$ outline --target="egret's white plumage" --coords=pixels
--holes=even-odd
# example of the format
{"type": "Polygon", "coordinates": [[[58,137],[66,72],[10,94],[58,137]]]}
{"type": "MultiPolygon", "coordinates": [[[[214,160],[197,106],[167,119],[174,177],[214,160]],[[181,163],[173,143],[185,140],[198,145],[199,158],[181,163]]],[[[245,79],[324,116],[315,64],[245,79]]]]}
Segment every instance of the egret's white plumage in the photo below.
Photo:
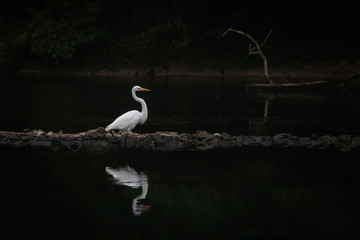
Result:
{"type": "Polygon", "coordinates": [[[136,101],[140,102],[140,103],[142,107],[142,111],[140,112],[136,110],[132,110],[127,112],[120,116],[113,122],[106,127],[105,129],[106,131],[117,130],[130,132],[137,124],[144,124],[146,121],[148,116],[148,112],[146,102],[142,99],[137,97],[135,93],[137,91],[151,91],[148,89],[146,89],[139,86],[134,86],[131,92],[134,99],[136,101]]]}
{"type": "Polygon", "coordinates": [[[147,212],[151,207],[150,205],[144,205],[141,200],[145,199],[148,191],[148,179],[146,175],[142,172],[138,172],[136,171],[128,165],[125,167],[120,167],[116,169],[108,167],[105,167],[105,171],[114,178],[115,181],[114,184],[126,186],[136,189],[141,187],[142,191],[141,194],[134,198],[132,202],[132,210],[134,215],[137,216],[141,215],[143,212],[147,212]]]}
{"type": "Polygon", "coordinates": [[[145,185],[146,182],[146,190],[147,188],[147,181],[148,181],[147,177],[144,173],[135,171],[135,170],[128,165],[125,167],[120,167],[116,169],[108,167],[105,167],[105,171],[114,178],[115,182],[114,183],[118,185],[122,185],[127,186],[133,188],[139,188],[145,185]]]}
{"type": "Polygon", "coordinates": [[[133,111],[129,111],[118,117],[114,122],[110,124],[106,127],[106,131],[114,130],[129,131],[130,131],[135,128],[135,126],[139,123],[141,113],[140,112],[136,110],[131,110],[133,111]]]}

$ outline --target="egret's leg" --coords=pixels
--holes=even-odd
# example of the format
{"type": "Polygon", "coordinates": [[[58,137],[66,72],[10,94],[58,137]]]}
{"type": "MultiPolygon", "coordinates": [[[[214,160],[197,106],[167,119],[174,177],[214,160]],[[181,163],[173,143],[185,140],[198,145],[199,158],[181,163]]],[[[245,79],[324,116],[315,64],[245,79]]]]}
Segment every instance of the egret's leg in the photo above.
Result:
{"type": "Polygon", "coordinates": [[[126,147],[127,138],[128,134],[128,131],[127,131],[125,136],[124,147],[125,149],[126,147]]]}
{"type": "Polygon", "coordinates": [[[112,131],[114,130],[111,130],[109,131],[112,136],[117,144],[119,144],[119,143],[116,138],[113,134],[112,131]]]}

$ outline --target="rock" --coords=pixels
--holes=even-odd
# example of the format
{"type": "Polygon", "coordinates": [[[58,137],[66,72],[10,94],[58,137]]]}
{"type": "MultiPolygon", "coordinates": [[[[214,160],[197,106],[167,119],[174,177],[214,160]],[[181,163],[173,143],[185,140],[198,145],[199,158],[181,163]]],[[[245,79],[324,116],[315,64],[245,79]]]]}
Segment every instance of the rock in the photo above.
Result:
{"type": "Polygon", "coordinates": [[[78,133],[75,133],[72,135],[74,139],[83,140],[83,139],[86,135],[86,132],[82,132],[78,133]]]}
{"type": "Polygon", "coordinates": [[[223,139],[226,140],[230,140],[232,138],[230,134],[224,132],[221,134],[223,139]]]}
{"type": "Polygon", "coordinates": [[[221,147],[224,148],[226,143],[224,141],[224,144],[220,144],[220,142],[219,138],[213,137],[215,138],[213,138],[208,141],[204,141],[206,142],[202,141],[200,144],[199,143],[197,147],[199,147],[205,149],[213,149],[217,147],[221,147]]]}
{"type": "Polygon", "coordinates": [[[164,132],[156,132],[161,136],[170,137],[171,136],[175,136],[179,134],[176,132],[172,132],[166,131],[164,132]]]}
{"type": "Polygon", "coordinates": [[[196,137],[195,136],[195,135],[187,133],[182,133],[179,138],[182,143],[183,143],[184,147],[184,149],[192,149],[196,148],[197,143],[198,141],[196,137]]]}
{"type": "Polygon", "coordinates": [[[86,131],[85,136],[96,139],[105,135],[106,131],[104,132],[98,128],[99,129],[94,129],[86,131]]]}
{"type": "Polygon", "coordinates": [[[331,138],[330,136],[330,144],[336,146],[339,144],[340,140],[336,137],[332,136],[331,138]]]}
{"type": "Polygon", "coordinates": [[[284,146],[287,147],[295,147],[299,146],[299,142],[298,139],[297,139],[293,136],[291,137],[285,142],[284,146]]]}
{"type": "Polygon", "coordinates": [[[286,133],[280,133],[282,134],[278,134],[274,136],[273,137],[273,143],[274,145],[278,145],[280,146],[286,144],[288,140],[291,136],[290,134],[286,133]]]}
{"type": "Polygon", "coordinates": [[[43,135],[47,134],[41,129],[37,130],[35,129],[31,131],[31,133],[32,135],[37,137],[43,135]]]}
{"type": "Polygon", "coordinates": [[[29,139],[29,137],[27,136],[22,136],[20,137],[21,141],[28,141],[29,139]]]}
{"type": "Polygon", "coordinates": [[[319,139],[323,145],[327,145],[327,146],[331,144],[331,136],[329,135],[324,135],[326,136],[321,136],[319,139]]]}
{"type": "Polygon", "coordinates": [[[272,145],[272,144],[271,140],[265,140],[263,143],[262,141],[262,145],[267,147],[271,147],[272,145]]]}
{"type": "Polygon", "coordinates": [[[256,136],[254,136],[250,138],[250,145],[253,146],[260,146],[262,142],[262,137],[256,136]]]}
{"type": "Polygon", "coordinates": [[[107,132],[104,127],[99,127],[98,126],[97,131],[100,135],[105,135],[107,132]]]}
{"type": "Polygon", "coordinates": [[[171,138],[166,141],[165,142],[164,146],[165,148],[170,150],[174,150],[178,148],[178,140],[177,142],[176,138],[173,137],[171,138]]]}
{"type": "Polygon", "coordinates": [[[319,139],[319,135],[317,134],[312,134],[311,133],[310,138],[314,140],[318,140],[319,139]]]}
{"type": "Polygon", "coordinates": [[[306,147],[311,148],[315,148],[321,145],[319,141],[312,139],[306,143],[306,147]]]}
{"type": "Polygon", "coordinates": [[[340,135],[339,138],[342,142],[350,142],[351,140],[351,135],[340,135]]]}
{"type": "Polygon", "coordinates": [[[52,131],[48,131],[50,132],[46,133],[46,136],[50,137],[54,137],[54,133],[52,131]]]}
{"type": "Polygon", "coordinates": [[[214,146],[212,145],[199,145],[195,148],[202,151],[204,151],[214,149],[214,146]]]}
{"type": "Polygon", "coordinates": [[[62,130],[61,130],[57,132],[54,132],[54,136],[58,138],[62,138],[64,134],[62,130]]]}
{"type": "Polygon", "coordinates": [[[25,133],[29,133],[31,130],[29,128],[25,128],[25,130],[24,128],[22,132],[25,133]]]}
{"type": "MultiPolygon", "coordinates": [[[[156,132],[151,138],[153,143],[154,148],[159,150],[166,151],[174,150],[178,149],[180,139],[184,139],[182,138],[180,138],[178,134],[174,132],[166,132],[162,133],[160,132],[156,132]]],[[[184,146],[184,143],[182,143],[181,146],[184,146]]]]}
{"type": "Polygon", "coordinates": [[[200,140],[206,139],[210,139],[214,137],[214,135],[210,134],[206,131],[199,130],[195,132],[196,137],[200,140]]]}
{"type": "Polygon", "coordinates": [[[309,137],[301,137],[300,136],[299,141],[300,146],[305,146],[307,143],[308,142],[312,139],[309,137]]]}
{"type": "Polygon", "coordinates": [[[220,138],[223,136],[219,133],[214,133],[213,136],[220,138]]]}
{"type": "Polygon", "coordinates": [[[355,148],[360,147],[360,137],[354,137],[352,142],[351,147],[355,148]]]}

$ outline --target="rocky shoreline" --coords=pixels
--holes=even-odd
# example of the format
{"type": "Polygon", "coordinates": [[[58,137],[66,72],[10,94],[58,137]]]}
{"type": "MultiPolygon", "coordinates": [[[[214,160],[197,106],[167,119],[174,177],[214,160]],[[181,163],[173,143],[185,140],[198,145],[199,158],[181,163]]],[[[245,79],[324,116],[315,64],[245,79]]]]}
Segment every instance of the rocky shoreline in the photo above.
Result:
{"type": "MultiPolygon", "coordinates": [[[[328,135],[323,136],[319,136],[315,134],[308,137],[301,137],[295,136],[285,133],[278,134],[273,136],[232,136],[226,133],[217,133],[213,134],[199,130],[192,134],[188,133],[164,132],[148,133],[142,134],[133,132],[128,134],[126,145],[126,149],[132,150],[136,149],[144,151],[201,151],[217,149],[239,149],[243,147],[285,147],[321,149],[335,148],[342,152],[348,152],[360,147],[360,137],[353,137],[350,135],[342,135],[337,137],[328,135]]],[[[0,131],[0,146],[25,147],[41,147],[50,148],[54,150],[65,147],[73,151],[84,150],[99,150],[119,147],[115,142],[113,138],[103,127],[78,133],[48,132],[41,130],[32,130],[26,129],[22,132],[0,131]]],[[[124,145],[125,133],[114,134],[121,144],[120,149],[124,149],[124,145]]]]}

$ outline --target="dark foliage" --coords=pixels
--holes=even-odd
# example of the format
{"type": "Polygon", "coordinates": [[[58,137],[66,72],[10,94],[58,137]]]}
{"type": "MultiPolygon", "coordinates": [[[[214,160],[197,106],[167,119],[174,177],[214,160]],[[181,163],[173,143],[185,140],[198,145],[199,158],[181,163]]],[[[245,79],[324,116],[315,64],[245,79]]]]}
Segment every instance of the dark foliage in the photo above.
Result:
{"type": "Polygon", "coordinates": [[[267,43],[277,50],[264,49],[272,64],[280,64],[298,61],[323,61],[352,60],[356,59],[360,50],[357,43],[359,18],[357,17],[358,5],[345,0],[340,3],[330,2],[319,7],[315,5],[286,3],[237,1],[206,1],[202,0],[188,1],[142,0],[127,1],[93,0],[64,1],[58,0],[33,0],[29,1],[14,0],[3,2],[0,11],[0,64],[2,72],[32,65],[56,65],[113,69],[129,66],[150,68],[159,67],[166,69],[173,63],[185,63],[198,66],[217,67],[221,65],[235,66],[240,63],[252,64],[246,57],[248,42],[238,36],[230,35],[223,39],[221,35],[229,27],[244,30],[260,41],[265,37],[269,30],[273,30],[273,34],[267,43]]]}

